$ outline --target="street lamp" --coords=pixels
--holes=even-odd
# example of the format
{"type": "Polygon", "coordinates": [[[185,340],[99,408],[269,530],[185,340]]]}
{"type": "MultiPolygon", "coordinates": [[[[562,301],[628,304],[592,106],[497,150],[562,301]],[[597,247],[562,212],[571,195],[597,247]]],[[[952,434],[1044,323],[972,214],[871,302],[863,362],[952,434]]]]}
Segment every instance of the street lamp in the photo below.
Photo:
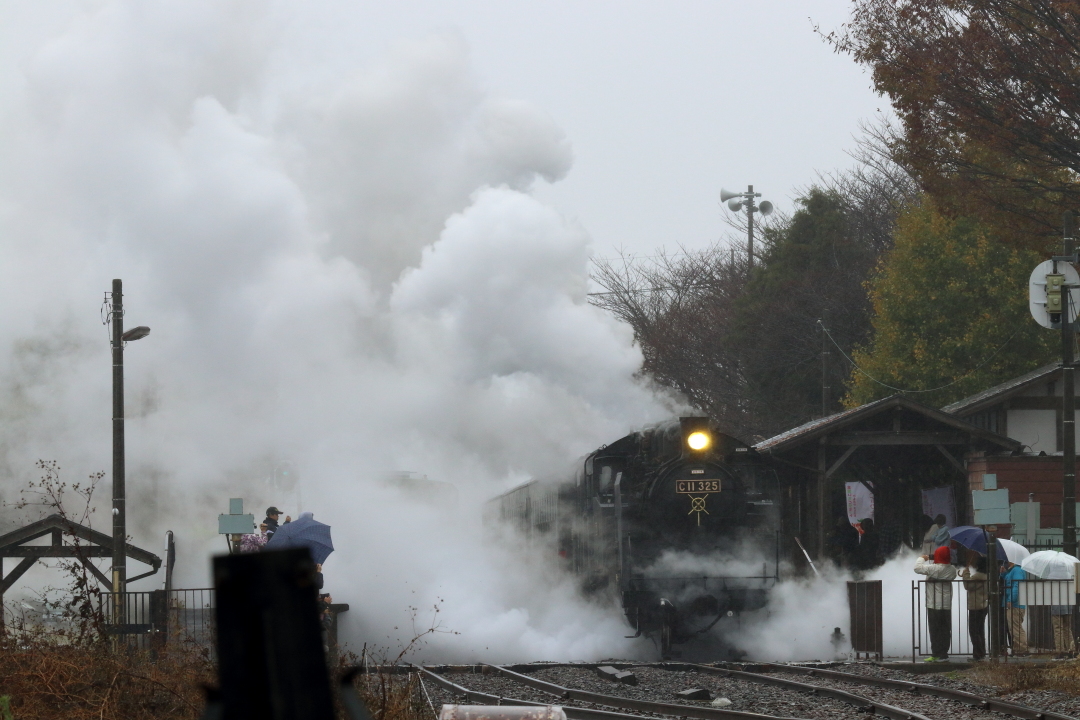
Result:
{"type": "Polygon", "coordinates": [[[773,204],[769,201],[762,201],[759,205],[755,205],[754,198],[761,197],[761,193],[755,193],[752,185],[748,185],[748,190],[744,193],[733,192],[722,189],[720,195],[721,202],[726,202],[729,209],[734,212],[738,212],[745,207],[747,215],[748,241],[747,249],[748,255],[748,271],[753,268],[754,252],[754,212],[760,212],[764,216],[770,215],[773,211],[773,204]]]}
{"type": "MultiPolygon", "coordinates": [[[[111,340],[113,365],[113,540],[112,567],[112,583],[119,612],[123,606],[120,593],[126,592],[126,540],[124,412],[123,352],[125,343],[146,337],[151,331],[148,326],[138,326],[125,332],[123,326],[122,280],[114,279],[112,283],[112,291],[106,299],[109,306],[109,313],[105,320],[112,322],[111,340]]],[[[118,613],[115,620],[121,621],[118,613]]]]}

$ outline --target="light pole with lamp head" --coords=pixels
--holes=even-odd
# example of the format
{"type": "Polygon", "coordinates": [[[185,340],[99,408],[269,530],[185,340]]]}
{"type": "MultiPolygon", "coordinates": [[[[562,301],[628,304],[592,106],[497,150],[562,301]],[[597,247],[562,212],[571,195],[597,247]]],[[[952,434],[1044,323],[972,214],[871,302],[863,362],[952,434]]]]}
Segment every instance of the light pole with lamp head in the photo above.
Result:
{"type": "Polygon", "coordinates": [[[120,612],[122,608],[121,593],[126,592],[126,508],[124,422],[124,392],[123,359],[124,344],[147,336],[150,332],[149,327],[139,326],[125,332],[123,328],[122,280],[113,279],[112,291],[108,300],[110,304],[109,318],[112,323],[111,341],[112,345],[113,373],[113,525],[112,582],[116,600],[116,621],[121,622],[120,612]]]}

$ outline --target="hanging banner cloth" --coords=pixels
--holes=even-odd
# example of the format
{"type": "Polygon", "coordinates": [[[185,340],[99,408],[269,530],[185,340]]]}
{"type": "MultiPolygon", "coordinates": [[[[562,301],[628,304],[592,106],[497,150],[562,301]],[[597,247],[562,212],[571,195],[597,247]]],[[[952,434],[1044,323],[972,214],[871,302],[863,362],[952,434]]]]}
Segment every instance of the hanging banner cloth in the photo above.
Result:
{"type": "Polygon", "coordinates": [[[954,498],[952,485],[937,488],[925,489],[921,491],[923,513],[930,518],[934,518],[939,514],[946,516],[946,526],[951,527],[956,527],[956,515],[954,498]]]}
{"type": "Polygon", "coordinates": [[[845,482],[845,491],[847,511],[847,516],[850,523],[861,530],[860,521],[866,519],[874,519],[874,496],[870,489],[862,482],[845,482]]]}

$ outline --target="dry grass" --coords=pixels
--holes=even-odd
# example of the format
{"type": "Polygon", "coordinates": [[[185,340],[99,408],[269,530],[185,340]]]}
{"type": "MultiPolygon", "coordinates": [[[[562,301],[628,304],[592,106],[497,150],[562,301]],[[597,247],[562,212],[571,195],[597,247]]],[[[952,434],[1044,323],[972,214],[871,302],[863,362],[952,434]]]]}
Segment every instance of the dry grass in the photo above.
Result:
{"type": "Polygon", "coordinates": [[[358,675],[355,686],[376,720],[433,720],[432,711],[421,691],[416,673],[408,673],[394,674],[381,669],[376,672],[358,675]]]}
{"type": "MultiPolygon", "coordinates": [[[[0,641],[0,720],[144,720],[195,720],[201,716],[205,703],[204,686],[216,683],[216,669],[202,648],[179,642],[171,644],[168,652],[117,649],[107,641],[72,644],[66,639],[44,632],[31,633],[23,632],[0,641]]],[[[415,674],[375,670],[356,676],[354,685],[376,720],[432,720],[431,708],[423,696],[415,674]]],[[[348,653],[342,657],[334,675],[339,677],[359,659],[348,653]]],[[[342,710],[337,711],[338,720],[346,720],[342,710]]]]}
{"type": "MultiPolygon", "coordinates": [[[[0,720],[194,720],[202,715],[205,705],[205,687],[217,682],[217,671],[205,648],[179,637],[171,638],[166,649],[157,652],[129,649],[110,640],[106,634],[99,587],[81,563],[64,560],[54,565],[67,573],[69,584],[66,590],[47,589],[40,593],[40,612],[11,612],[13,623],[4,631],[0,630],[0,720]]],[[[358,676],[353,682],[375,720],[431,720],[431,714],[414,675],[380,671],[358,676]]],[[[92,474],[87,482],[68,485],[60,480],[60,469],[55,461],[38,461],[42,479],[29,485],[16,508],[40,507],[88,527],[94,490],[103,473],[92,474]],[[64,508],[65,493],[75,492],[81,508],[73,514],[64,508]]],[[[413,645],[430,632],[442,632],[434,622],[430,628],[418,634],[396,658],[378,664],[369,655],[370,664],[397,665],[413,645]]],[[[332,673],[335,681],[361,660],[355,654],[345,653],[332,673]]],[[[68,543],[79,546],[79,539],[65,534],[68,543]]],[[[340,707],[337,712],[338,720],[346,720],[340,707]]]]}
{"type": "Polygon", "coordinates": [[[1012,692],[1026,690],[1052,690],[1074,695],[1080,695],[1080,660],[1033,664],[1018,662],[1005,663],[995,662],[981,664],[965,673],[970,679],[982,685],[993,686],[1004,692],[1012,692]]]}
{"type": "Polygon", "coordinates": [[[179,650],[154,657],[146,651],[116,651],[106,642],[81,645],[58,644],[43,636],[29,637],[23,635],[0,644],[0,696],[8,697],[12,715],[18,720],[54,720],[61,717],[70,720],[194,719],[199,717],[204,704],[202,686],[213,679],[214,671],[205,654],[191,650],[179,650]]]}

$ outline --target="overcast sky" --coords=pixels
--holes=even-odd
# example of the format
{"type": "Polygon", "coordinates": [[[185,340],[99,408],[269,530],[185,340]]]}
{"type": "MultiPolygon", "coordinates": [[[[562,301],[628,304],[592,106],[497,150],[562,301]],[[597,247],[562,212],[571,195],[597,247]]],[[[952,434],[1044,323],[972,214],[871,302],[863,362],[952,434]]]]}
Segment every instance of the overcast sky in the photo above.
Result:
{"type": "Polygon", "coordinates": [[[634,253],[647,253],[660,246],[705,246],[725,233],[718,196],[721,187],[744,190],[751,183],[781,210],[791,210],[795,190],[813,181],[816,172],[845,167],[859,120],[871,120],[887,105],[870,89],[870,77],[845,56],[836,55],[811,28],[834,29],[848,18],[850,3],[845,0],[787,0],[753,4],[718,0],[585,2],[564,0],[529,2],[441,0],[437,2],[358,3],[344,19],[342,4],[307,4],[296,10],[297,39],[321,38],[319,46],[307,48],[313,61],[324,58],[327,70],[349,56],[365,61],[379,57],[397,42],[447,28],[461,32],[468,44],[477,77],[492,94],[530,101],[549,112],[573,145],[574,162],[568,177],[552,185],[540,183],[536,195],[586,226],[602,256],[621,248],[634,253]]]}

